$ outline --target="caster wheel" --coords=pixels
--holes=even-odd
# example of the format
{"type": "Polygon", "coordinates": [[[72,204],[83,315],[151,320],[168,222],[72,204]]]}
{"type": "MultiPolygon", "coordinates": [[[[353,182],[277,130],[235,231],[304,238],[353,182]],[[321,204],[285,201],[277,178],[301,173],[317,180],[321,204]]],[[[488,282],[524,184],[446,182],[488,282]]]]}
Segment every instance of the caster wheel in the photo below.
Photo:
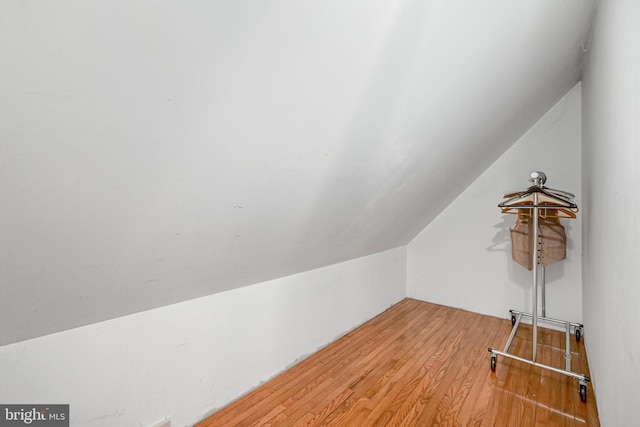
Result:
{"type": "Polygon", "coordinates": [[[580,328],[576,328],[575,333],[575,338],[577,342],[580,342],[582,335],[582,329],[580,328]]]}
{"type": "Polygon", "coordinates": [[[491,358],[491,371],[494,372],[496,371],[497,359],[495,355],[492,355],[491,358]]]}
{"type": "Polygon", "coordinates": [[[516,322],[516,317],[513,313],[511,316],[511,320],[512,326],[514,326],[516,322]]]}
{"type": "Polygon", "coordinates": [[[587,386],[583,384],[580,384],[579,388],[580,398],[581,402],[585,403],[587,400],[587,386]]]}

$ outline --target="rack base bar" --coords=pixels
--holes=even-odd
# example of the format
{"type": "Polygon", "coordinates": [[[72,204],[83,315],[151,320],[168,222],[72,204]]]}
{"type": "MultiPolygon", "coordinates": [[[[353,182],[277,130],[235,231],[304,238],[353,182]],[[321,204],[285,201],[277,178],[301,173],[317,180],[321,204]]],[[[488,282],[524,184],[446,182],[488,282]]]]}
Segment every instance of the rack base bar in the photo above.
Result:
{"type": "Polygon", "coordinates": [[[518,313],[516,319],[516,321],[512,328],[512,330],[504,349],[503,352],[507,353],[509,349],[514,338],[522,318],[522,313],[518,313]]]}
{"type": "MultiPolygon", "coordinates": [[[[569,325],[578,328],[582,328],[585,326],[579,323],[566,321],[542,316],[537,316],[538,321],[543,321],[565,325],[569,325]]],[[[533,318],[532,314],[518,311],[514,310],[508,310],[512,315],[516,315],[520,314],[525,318],[533,318]]]]}
{"type": "Polygon", "coordinates": [[[521,362],[562,374],[573,378],[579,380],[582,384],[590,381],[590,378],[582,374],[579,374],[574,372],[561,369],[530,360],[505,352],[491,348],[488,349],[492,356],[498,355],[506,357],[517,360],[521,362]]]}

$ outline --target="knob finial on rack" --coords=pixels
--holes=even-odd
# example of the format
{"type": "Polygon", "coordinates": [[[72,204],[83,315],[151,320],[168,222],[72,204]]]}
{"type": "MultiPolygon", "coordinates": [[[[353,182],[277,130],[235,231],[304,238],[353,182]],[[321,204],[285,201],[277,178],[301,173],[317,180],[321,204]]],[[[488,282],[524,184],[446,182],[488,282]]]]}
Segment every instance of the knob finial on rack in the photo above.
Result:
{"type": "Polygon", "coordinates": [[[545,183],[547,178],[545,173],[540,171],[535,171],[530,174],[530,181],[532,181],[535,185],[540,186],[545,183]]]}

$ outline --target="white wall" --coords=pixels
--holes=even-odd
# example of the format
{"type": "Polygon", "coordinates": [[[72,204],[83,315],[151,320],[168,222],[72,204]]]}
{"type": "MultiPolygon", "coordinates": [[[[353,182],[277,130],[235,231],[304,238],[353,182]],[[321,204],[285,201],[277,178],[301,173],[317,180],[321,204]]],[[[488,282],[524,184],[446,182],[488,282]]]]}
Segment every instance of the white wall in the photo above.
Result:
{"type": "MultiPolygon", "coordinates": [[[[509,229],[515,222],[515,215],[502,215],[497,206],[506,190],[527,188],[530,184],[528,180],[531,171],[540,170],[547,174],[549,187],[567,190],[577,195],[576,200],[580,207],[580,169],[580,86],[576,85],[524,135],[471,185],[408,245],[408,295],[411,297],[491,315],[506,317],[510,308],[531,312],[532,273],[512,260],[509,229]]],[[[562,221],[568,236],[567,260],[546,268],[547,316],[576,321],[581,321],[581,214],[575,219],[562,221]]]]}
{"type": "Polygon", "coordinates": [[[583,81],[583,192],[585,208],[583,245],[584,313],[587,352],[602,426],[607,427],[639,425],[637,406],[640,393],[640,314],[638,307],[640,300],[640,201],[638,189],[640,182],[640,28],[640,1],[608,0],[600,4],[583,81]]]}
{"type": "Polygon", "coordinates": [[[0,348],[0,403],[70,403],[72,426],[149,426],[167,417],[172,419],[172,426],[190,425],[278,373],[302,357],[314,352],[340,335],[378,314],[405,296],[406,248],[402,247],[371,256],[300,274],[62,332],[6,346],[0,348]]]}

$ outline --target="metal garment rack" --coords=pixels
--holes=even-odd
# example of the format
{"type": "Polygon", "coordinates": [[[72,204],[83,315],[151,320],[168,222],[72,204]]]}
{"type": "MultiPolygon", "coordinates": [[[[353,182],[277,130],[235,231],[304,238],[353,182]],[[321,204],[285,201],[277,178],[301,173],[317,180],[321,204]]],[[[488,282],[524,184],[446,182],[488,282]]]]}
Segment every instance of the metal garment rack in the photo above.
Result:
{"type": "MultiPolygon", "coordinates": [[[[532,191],[533,198],[532,203],[509,206],[515,209],[532,209],[533,233],[535,246],[532,251],[533,271],[532,310],[531,314],[518,311],[510,310],[512,325],[512,330],[503,351],[492,348],[487,349],[491,354],[491,370],[496,371],[497,359],[498,355],[512,359],[568,376],[578,380],[580,397],[582,403],[587,401],[587,383],[591,380],[587,376],[571,371],[570,335],[573,327],[576,341],[579,342],[584,332],[584,328],[582,324],[555,319],[546,317],[544,282],[545,276],[544,267],[538,264],[539,237],[539,226],[538,221],[540,209],[563,209],[568,207],[564,204],[539,204],[539,195],[537,191],[532,191]],[[539,322],[543,322],[564,325],[566,337],[565,358],[565,370],[537,362],[537,339],[539,322]],[[516,333],[523,318],[532,318],[533,348],[531,360],[508,353],[516,333]],[[541,268],[542,290],[542,316],[538,316],[538,284],[539,280],[538,272],[541,268]]],[[[541,172],[533,172],[530,179],[538,189],[543,192],[542,187],[546,180],[545,174],[541,172]]],[[[554,194],[560,202],[569,201],[563,197],[554,194]]],[[[505,207],[504,202],[497,206],[505,207]]]]}

